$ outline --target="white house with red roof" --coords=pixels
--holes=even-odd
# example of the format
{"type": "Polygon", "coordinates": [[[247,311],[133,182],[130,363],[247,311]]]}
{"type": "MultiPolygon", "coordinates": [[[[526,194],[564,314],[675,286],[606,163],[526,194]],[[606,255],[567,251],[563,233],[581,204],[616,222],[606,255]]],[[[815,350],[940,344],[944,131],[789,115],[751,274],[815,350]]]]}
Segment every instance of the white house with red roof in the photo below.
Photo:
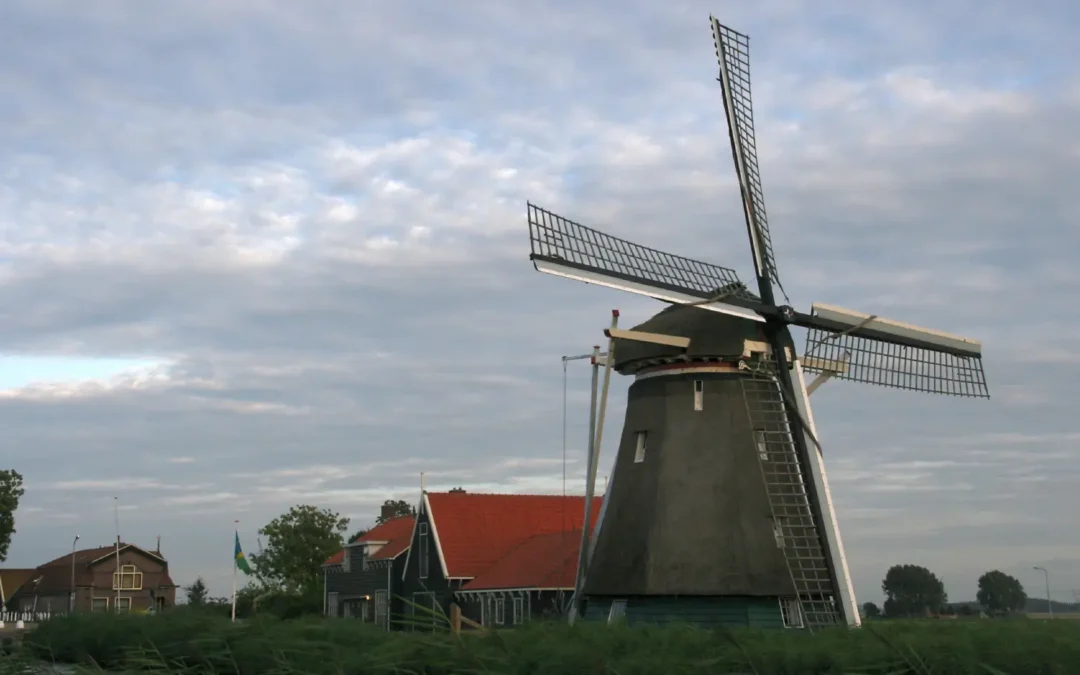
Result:
{"type": "MultiPolygon", "coordinates": [[[[449,604],[456,601],[466,617],[489,626],[520,624],[532,618],[561,615],[574,585],[584,514],[585,497],[548,495],[448,493],[424,492],[402,568],[400,590],[406,601],[406,627],[429,620],[433,613],[449,616],[449,604]]],[[[594,499],[592,527],[599,512],[602,498],[594,499]]]]}

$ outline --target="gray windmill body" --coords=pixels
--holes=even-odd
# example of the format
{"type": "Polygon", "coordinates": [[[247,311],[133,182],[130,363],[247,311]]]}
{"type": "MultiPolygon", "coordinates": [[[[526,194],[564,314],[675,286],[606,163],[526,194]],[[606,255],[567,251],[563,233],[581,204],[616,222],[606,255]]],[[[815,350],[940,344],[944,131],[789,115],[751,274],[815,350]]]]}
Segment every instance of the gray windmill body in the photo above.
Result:
{"type": "MultiPolygon", "coordinates": [[[[674,255],[608,236],[530,204],[528,208],[534,266],[540,271],[659,299],[672,305],[630,331],[611,330],[606,366],[632,378],[618,451],[595,531],[586,535],[573,614],[586,620],[624,617],[631,622],[677,620],[709,625],[722,624],[818,628],[838,624],[859,625],[859,616],[808,397],[822,379],[831,377],[933,393],[987,397],[978,341],[826,305],[814,305],[808,314],[777,303],[772,286],[779,285],[757,167],[750,102],[748,39],[711,19],[736,171],[740,184],[759,293],[751,294],[731,269],[674,255]],[[807,328],[806,351],[798,356],[790,327],[807,328]],[[803,371],[819,374],[808,387],[803,371]]],[[[590,477],[595,477],[596,452],[590,456],[590,477]]]]}

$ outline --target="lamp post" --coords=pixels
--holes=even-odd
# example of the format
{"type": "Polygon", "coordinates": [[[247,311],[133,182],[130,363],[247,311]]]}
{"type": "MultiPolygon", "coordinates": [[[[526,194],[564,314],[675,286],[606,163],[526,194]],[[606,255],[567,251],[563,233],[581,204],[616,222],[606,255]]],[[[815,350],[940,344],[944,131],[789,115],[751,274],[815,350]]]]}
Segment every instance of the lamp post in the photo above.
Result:
{"type": "Polygon", "coordinates": [[[77,535],[74,538],[72,548],[71,571],[71,586],[69,604],[69,615],[74,613],[76,597],[75,575],[76,567],[76,545],[81,536],[77,535]]]}
{"type": "Polygon", "coordinates": [[[1053,619],[1053,611],[1050,596],[1049,576],[1047,571],[1044,567],[1038,566],[1034,566],[1033,569],[1042,571],[1044,575],[1046,587],[1046,594],[1048,606],[1049,619],[1053,619]]]}

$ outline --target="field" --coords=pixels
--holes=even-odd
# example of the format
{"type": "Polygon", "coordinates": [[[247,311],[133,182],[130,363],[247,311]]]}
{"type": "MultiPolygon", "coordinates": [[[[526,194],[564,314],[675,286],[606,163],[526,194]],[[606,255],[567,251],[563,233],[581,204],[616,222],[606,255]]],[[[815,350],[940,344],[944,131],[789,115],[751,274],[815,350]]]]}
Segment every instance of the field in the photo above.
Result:
{"type": "Polygon", "coordinates": [[[33,662],[80,663],[94,671],[205,674],[300,674],[423,673],[431,675],[457,673],[593,675],[635,675],[699,673],[780,675],[849,674],[1065,675],[1080,674],[1080,622],[1015,620],[876,622],[856,631],[838,631],[809,635],[787,632],[706,632],[685,627],[639,628],[599,625],[536,624],[511,631],[455,636],[448,633],[386,633],[351,620],[255,620],[234,625],[224,619],[191,611],[179,611],[161,616],[87,615],[55,619],[40,625],[14,654],[0,658],[0,675],[27,671],[24,665],[33,662]]]}

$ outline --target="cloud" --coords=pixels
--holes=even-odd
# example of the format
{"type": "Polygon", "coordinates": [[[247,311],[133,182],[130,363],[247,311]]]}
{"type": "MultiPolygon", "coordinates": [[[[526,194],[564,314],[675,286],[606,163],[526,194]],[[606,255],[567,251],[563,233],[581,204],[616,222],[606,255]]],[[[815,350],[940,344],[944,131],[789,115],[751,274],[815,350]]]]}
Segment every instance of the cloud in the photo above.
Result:
{"type": "MultiPolygon", "coordinates": [[[[61,365],[0,383],[6,461],[26,475],[28,489],[10,562],[27,565],[59,555],[76,527],[88,543],[112,539],[113,495],[120,496],[123,536],[149,544],[158,534],[182,584],[201,574],[219,591],[229,582],[219,562],[237,518],[244,537],[295,503],[314,503],[368,523],[384,498],[416,499],[422,471],[429,487],[508,491],[563,491],[561,355],[582,353],[599,340],[613,306],[633,325],[660,304],[536,274],[527,262],[526,199],[631,240],[734,267],[752,279],[706,21],[707,3],[535,3],[457,7],[421,0],[379,4],[202,1],[174,7],[15,1],[0,9],[0,95],[13,104],[0,110],[0,355],[61,365]],[[152,365],[84,375],[90,360],[152,365]]],[[[1018,18],[1006,3],[957,0],[882,8],[776,0],[733,10],[722,19],[751,34],[759,155],[780,276],[795,306],[824,301],[981,338],[993,399],[975,402],[829,383],[814,394],[815,413],[858,592],[873,600],[885,567],[913,556],[940,572],[954,597],[971,597],[982,566],[1052,565],[1063,600],[1080,581],[1080,552],[1059,542],[1076,507],[1073,401],[1078,392],[1075,252],[1080,243],[1072,181],[1080,162],[1077,127],[1080,85],[1069,3],[1051,2],[1018,18]]],[[[569,363],[566,490],[580,492],[588,372],[569,363]]],[[[615,379],[602,470],[609,468],[628,382],[615,379]]]]}

